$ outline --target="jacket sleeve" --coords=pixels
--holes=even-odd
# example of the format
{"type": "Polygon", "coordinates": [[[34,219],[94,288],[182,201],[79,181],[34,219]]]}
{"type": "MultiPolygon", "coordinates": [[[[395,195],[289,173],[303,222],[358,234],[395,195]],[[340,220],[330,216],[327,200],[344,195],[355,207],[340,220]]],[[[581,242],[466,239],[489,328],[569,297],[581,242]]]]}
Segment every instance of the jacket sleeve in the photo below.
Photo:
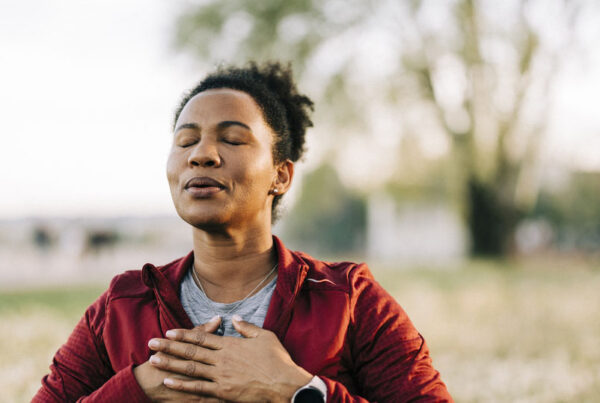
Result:
{"type": "Polygon", "coordinates": [[[438,372],[433,368],[428,348],[423,338],[417,331],[404,311],[397,303],[374,279],[366,265],[362,264],[353,268],[349,276],[351,290],[350,305],[350,327],[348,335],[350,339],[354,376],[360,397],[351,394],[341,383],[322,377],[328,388],[328,401],[343,402],[364,402],[368,401],[393,402],[421,401],[426,402],[453,402],[438,372]]]}
{"type": "Polygon", "coordinates": [[[106,316],[106,308],[109,290],[102,295],[87,310],[71,334],[68,340],[57,352],[50,367],[50,373],[42,378],[42,386],[32,400],[34,402],[93,402],[99,401],[124,402],[132,403],[149,401],[133,375],[133,364],[115,373],[111,365],[102,340],[102,333],[106,316]]]}

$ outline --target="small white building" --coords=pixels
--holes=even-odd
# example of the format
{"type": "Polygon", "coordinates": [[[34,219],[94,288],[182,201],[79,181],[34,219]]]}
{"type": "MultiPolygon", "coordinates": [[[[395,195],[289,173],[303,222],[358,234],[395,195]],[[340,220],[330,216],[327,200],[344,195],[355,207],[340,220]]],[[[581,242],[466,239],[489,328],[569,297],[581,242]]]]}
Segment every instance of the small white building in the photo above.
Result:
{"type": "Polygon", "coordinates": [[[368,199],[367,226],[367,252],[370,259],[386,261],[392,261],[396,264],[445,264],[462,260],[468,254],[468,235],[458,214],[447,205],[440,202],[397,202],[390,196],[383,194],[378,194],[368,199]]]}

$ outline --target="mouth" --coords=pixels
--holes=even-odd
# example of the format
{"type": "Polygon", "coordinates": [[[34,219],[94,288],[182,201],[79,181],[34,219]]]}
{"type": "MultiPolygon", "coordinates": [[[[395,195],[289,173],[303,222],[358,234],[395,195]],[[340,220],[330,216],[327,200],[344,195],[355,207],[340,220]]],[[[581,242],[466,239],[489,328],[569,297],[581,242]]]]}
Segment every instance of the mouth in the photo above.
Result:
{"type": "Polygon", "coordinates": [[[199,198],[206,198],[211,196],[221,191],[226,189],[226,186],[221,183],[213,178],[205,177],[194,177],[187,181],[184,187],[185,190],[193,196],[199,198]]]}

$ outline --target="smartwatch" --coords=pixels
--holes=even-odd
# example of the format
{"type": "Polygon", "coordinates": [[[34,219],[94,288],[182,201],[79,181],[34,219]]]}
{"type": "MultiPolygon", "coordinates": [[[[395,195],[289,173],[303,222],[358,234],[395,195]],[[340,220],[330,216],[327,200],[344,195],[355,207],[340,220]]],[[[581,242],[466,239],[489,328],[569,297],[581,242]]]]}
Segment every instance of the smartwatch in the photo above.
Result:
{"type": "Polygon", "coordinates": [[[309,383],[305,385],[296,391],[292,397],[291,402],[294,403],[326,403],[327,387],[323,380],[316,376],[314,376],[309,383]]]}

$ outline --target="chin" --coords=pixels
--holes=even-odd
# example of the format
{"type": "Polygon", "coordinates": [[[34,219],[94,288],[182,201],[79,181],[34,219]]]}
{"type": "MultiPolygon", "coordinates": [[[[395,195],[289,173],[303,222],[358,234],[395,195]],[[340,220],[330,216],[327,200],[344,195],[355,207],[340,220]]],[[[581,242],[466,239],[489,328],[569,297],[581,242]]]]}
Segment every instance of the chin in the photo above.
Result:
{"type": "Polygon", "coordinates": [[[222,211],[218,212],[212,211],[208,209],[187,209],[183,210],[177,209],[178,215],[187,223],[196,228],[203,230],[215,230],[223,227],[227,222],[226,215],[222,211]]]}

